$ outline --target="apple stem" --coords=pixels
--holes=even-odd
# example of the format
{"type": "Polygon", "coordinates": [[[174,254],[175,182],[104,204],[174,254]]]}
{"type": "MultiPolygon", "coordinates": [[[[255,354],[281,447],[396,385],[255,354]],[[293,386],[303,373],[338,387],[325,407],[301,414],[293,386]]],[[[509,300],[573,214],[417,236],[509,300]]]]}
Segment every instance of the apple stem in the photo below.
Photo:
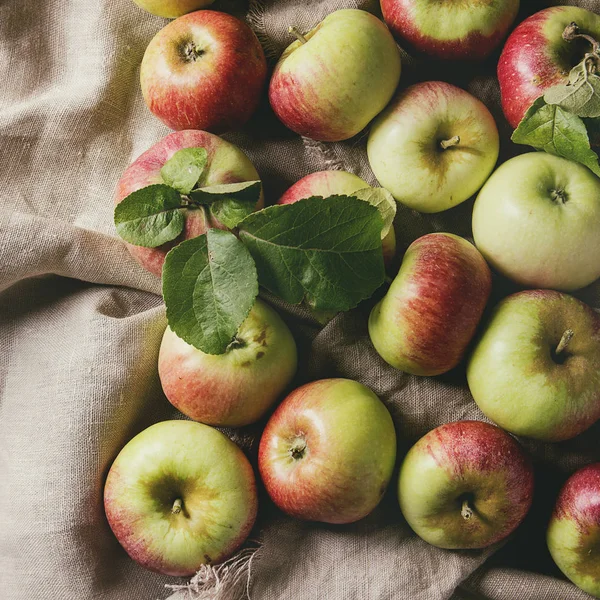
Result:
{"type": "Polygon", "coordinates": [[[181,512],[183,503],[181,499],[177,498],[174,502],[171,510],[172,514],[178,514],[181,512]]]}
{"type": "Polygon", "coordinates": [[[564,351],[565,351],[568,346],[574,335],[574,331],[571,329],[567,329],[564,333],[555,351],[555,355],[560,355],[564,351]]]}
{"type": "Polygon", "coordinates": [[[566,27],[564,31],[562,36],[564,40],[569,42],[578,39],[584,39],[589,42],[592,46],[592,52],[596,54],[600,53],[600,43],[596,39],[589,35],[581,33],[578,25],[574,22],[566,27]]]}
{"type": "Polygon", "coordinates": [[[288,32],[294,36],[299,41],[303,44],[307,43],[308,40],[305,38],[295,26],[289,26],[288,28],[288,32]]]}
{"type": "Polygon", "coordinates": [[[460,136],[455,136],[447,140],[442,140],[440,143],[441,148],[444,150],[455,146],[459,144],[460,142],[460,136]]]}
{"type": "Polygon", "coordinates": [[[465,520],[470,520],[474,514],[473,510],[469,505],[469,501],[466,499],[462,502],[461,515],[465,520]]]}

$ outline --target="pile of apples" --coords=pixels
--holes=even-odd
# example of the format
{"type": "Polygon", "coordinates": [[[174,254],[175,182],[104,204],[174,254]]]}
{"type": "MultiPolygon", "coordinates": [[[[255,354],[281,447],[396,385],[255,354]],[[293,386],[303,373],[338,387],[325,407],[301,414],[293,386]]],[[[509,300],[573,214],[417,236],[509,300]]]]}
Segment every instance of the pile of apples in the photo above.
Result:
{"type": "MultiPolygon", "coordinates": [[[[402,205],[427,214],[450,209],[477,193],[472,222],[475,245],[450,233],[427,234],[411,244],[384,298],[371,310],[368,333],[378,354],[396,369],[419,376],[435,376],[451,370],[467,357],[467,380],[475,402],[494,424],[464,420],[437,427],[416,443],[402,461],[397,486],[400,509],[412,529],[428,543],[447,549],[483,548],[508,536],[523,520],[531,504],[534,484],[532,464],[512,434],[555,443],[578,435],[600,418],[600,316],[583,302],[565,293],[585,287],[600,277],[600,180],[583,165],[546,153],[528,153],[509,160],[494,171],[499,152],[498,132],[492,115],[478,99],[450,84],[434,81],[416,84],[395,94],[402,68],[396,40],[413,51],[439,59],[481,60],[502,42],[516,17],[520,1],[441,2],[432,0],[382,0],[383,21],[361,10],[337,10],[307,34],[289,28],[296,40],[285,50],[269,81],[269,102],[281,122],[300,135],[323,142],[350,139],[371,123],[366,152],[376,178],[402,205]],[[491,268],[526,289],[502,300],[479,327],[493,286],[491,268]]],[[[114,461],[105,485],[105,509],[111,528],[129,555],[145,567],[169,575],[191,575],[203,564],[217,564],[235,552],[248,536],[257,515],[256,477],[246,456],[217,427],[241,427],[264,419],[289,387],[297,367],[296,345],[288,327],[272,308],[258,300],[225,355],[210,355],[192,347],[167,328],[161,345],[158,369],[163,389],[170,402],[191,419],[157,423],[132,439],[114,461]]],[[[241,127],[258,106],[268,70],[260,43],[247,25],[228,14],[202,9],[207,0],[135,0],[154,14],[176,18],[151,40],[141,66],[142,92],[150,110],[176,132],[157,143],[126,170],[118,185],[116,203],[134,191],[160,181],[160,168],[181,148],[203,147],[207,153],[206,185],[258,180],[256,169],[241,150],[214,134],[241,127]]],[[[357,381],[330,379],[311,382],[289,393],[266,422],[259,447],[258,472],[269,496],[281,510],[297,518],[336,524],[355,522],[373,511],[386,491],[396,464],[396,430],[387,408],[372,391],[357,381]]],[[[560,34],[573,21],[600,40],[600,16],[575,7],[554,7],[531,16],[510,35],[500,60],[499,74],[504,112],[513,128],[547,87],[564,81],[581,47],[570,45],[560,34]]],[[[600,463],[580,470],[564,486],[548,529],[548,546],[558,566],[579,586],[600,598],[600,463]]],[[[285,204],[313,196],[349,195],[369,184],[345,171],[324,171],[303,177],[278,200],[285,204]]],[[[166,252],[178,242],[200,235],[213,225],[199,212],[188,217],[181,239],[157,248],[128,247],[144,268],[160,276],[166,252]]],[[[393,228],[381,245],[388,265],[396,252],[393,228]]]]}

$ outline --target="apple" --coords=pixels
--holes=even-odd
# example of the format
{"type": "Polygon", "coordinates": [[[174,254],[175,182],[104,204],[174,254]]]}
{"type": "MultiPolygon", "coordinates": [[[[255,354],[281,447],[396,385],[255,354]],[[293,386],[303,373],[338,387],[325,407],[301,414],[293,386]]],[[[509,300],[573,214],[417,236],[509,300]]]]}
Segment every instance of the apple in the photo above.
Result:
{"type": "MultiPolygon", "coordinates": [[[[179,150],[190,147],[204,147],[208,154],[208,161],[199,183],[204,186],[258,180],[259,176],[249,159],[239,148],[217,136],[203,131],[188,130],[169,134],[145,152],[126,169],[118,183],[115,198],[116,205],[130,194],[139,189],[150,185],[163,182],[160,172],[163,165],[179,150]]],[[[177,239],[157,248],[149,248],[127,244],[129,251],[144,268],[160,277],[167,252],[179,242],[201,235],[211,227],[225,228],[213,219],[204,208],[186,210],[186,223],[184,233],[177,239]]],[[[262,195],[255,208],[260,209],[263,204],[262,195]]]]}
{"type": "Polygon", "coordinates": [[[484,259],[474,246],[460,237],[445,233],[427,234],[413,242],[406,252],[399,271],[385,296],[373,309],[369,318],[369,334],[376,351],[388,364],[407,373],[430,376],[444,373],[455,367],[461,360],[477,328],[491,291],[491,273],[484,259]]]}
{"type": "Polygon", "coordinates": [[[494,168],[499,155],[499,135],[494,119],[484,104],[464,90],[444,82],[431,81],[414,85],[400,93],[374,122],[368,138],[367,151],[370,165],[379,183],[390,191],[397,201],[420,212],[433,213],[449,209],[468,199],[480,189],[494,168]]]}
{"type": "Polygon", "coordinates": [[[583,165],[546,153],[534,152],[518,156],[506,162],[492,175],[478,195],[473,209],[472,228],[476,245],[491,266],[505,276],[525,287],[556,289],[566,291],[579,289],[590,284],[600,276],[600,179],[583,165]]]}
{"type": "Polygon", "coordinates": [[[459,421],[440,426],[426,434],[408,452],[401,466],[398,487],[398,497],[401,510],[410,527],[425,541],[437,547],[448,549],[477,549],[484,548],[503,539],[515,530],[525,517],[531,505],[534,485],[533,470],[528,458],[516,440],[500,429],[487,423],[475,421],[459,421]]]}
{"type": "Polygon", "coordinates": [[[548,290],[529,290],[508,296],[496,307],[474,349],[467,368],[468,384],[475,401],[486,416],[503,428],[517,435],[548,441],[559,441],[569,439],[581,433],[600,418],[600,316],[584,303],[564,293],[548,290]]]}
{"type": "Polygon", "coordinates": [[[391,478],[396,456],[396,437],[392,419],[386,407],[370,389],[358,382],[346,379],[326,379],[309,383],[295,390],[282,402],[266,425],[259,446],[259,470],[267,492],[278,507],[289,515],[302,519],[337,524],[354,522],[368,515],[379,503],[391,478]]]}
{"type": "Polygon", "coordinates": [[[344,9],[331,13],[321,23],[304,35],[294,32],[298,39],[285,50],[275,68],[269,87],[269,97],[272,108],[280,120],[289,128],[300,135],[320,141],[341,141],[356,135],[386,106],[398,85],[401,69],[400,54],[392,36],[384,24],[374,16],[362,10],[344,9]]]}
{"type": "Polygon", "coordinates": [[[240,449],[220,432],[206,425],[188,421],[164,421],[151,426],[133,438],[121,451],[110,468],[104,490],[104,506],[109,525],[120,543],[132,559],[146,568],[166,575],[187,576],[194,574],[202,565],[219,563],[235,552],[248,536],[257,515],[257,496],[255,479],[252,467],[240,449]]]}
{"type": "Polygon", "coordinates": [[[196,10],[204,8],[214,2],[214,0],[134,0],[135,4],[154,15],[166,18],[175,18],[196,10]]]}
{"type": "Polygon", "coordinates": [[[516,17],[519,9],[519,0],[480,0],[440,2],[440,0],[381,0],[381,7],[384,19],[393,33],[403,45],[437,59],[450,60],[483,60],[497,47],[505,36],[516,17]]]}
{"type": "Polygon", "coordinates": [[[288,385],[295,374],[297,363],[296,345],[288,327],[274,310],[258,299],[248,317],[242,324],[236,337],[223,355],[209,355],[188,344],[167,327],[160,348],[158,370],[164,392],[171,403],[188,417],[211,425],[237,427],[250,424],[260,419],[275,402],[288,385]]]}
{"type": "Polygon", "coordinates": [[[201,10],[180,17],[160,30],[150,42],[142,60],[140,77],[143,96],[151,112],[173,130],[198,129],[218,133],[237,129],[246,123],[257,108],[266,78],[267,69],[265,56],[258,39],[247,24],[228,14],[210,10],[201,10]]]}
{"type": "Polygon", "coordinates": [[[591,48],[587,43],[565,41],[562,36],[564,31],[574,21],[583,32],[600,40],[600,16],[582,8],[567,6],[556,6],[539,11],[521,23],[508,38],[501,55],[498,65],[498,77],[500,84],[503,111],[511,127],[516,128],[533,102],[545,93],[548,88],[561,83],[567,83],[570,70],[580,62],[591,48]]]}
{"type": "MultiPolygon", "coordinates": [[[[359,177],[349,172],[338,170],[329,170],[313,173],[302,178],[288,189],[279,200],[277,204],[289,204],[299,200],[315,196],[327,197],[333,195],[350,195],[358,190],[370,187],[368,183],[359,177]]],[[[395,232],[392,226],[382,241],[383,254],[385,263],[389,266],[395,256],[396,250],[396,241],[395,232]]]]}
{"type": "Polygon", "coordinates": [[[600,547],[598,543],[600,536],[600,462],[583,467],[569,478],[560,492],[547,531],[547,544],[553,559],[562,572],[578,587],[595,597],[600,599],[600,547]]]}

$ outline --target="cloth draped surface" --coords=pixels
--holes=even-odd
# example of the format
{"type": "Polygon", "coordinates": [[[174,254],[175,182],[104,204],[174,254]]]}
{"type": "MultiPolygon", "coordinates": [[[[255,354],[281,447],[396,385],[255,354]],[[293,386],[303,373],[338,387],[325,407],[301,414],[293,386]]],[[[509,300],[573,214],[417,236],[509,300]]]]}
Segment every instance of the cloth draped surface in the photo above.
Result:
{"type": "MultiPolygon", "coordinates": [[[[169,131],[147,111],[139,87],[139,66],[147,43],[167,21],[143,12],[129,0],[0,0],[0,597],[4,600],[73,599],[146,600],[193,597],[184,589],[175,592],[164,586],[186,582],[145,571],[130,560],[109,530],[102,508],[102,484],[112,460],[127,441],[152,422],[183,417],[164,399],[157,374],[157,353],[166,323],[158,279],[139,268],[115,234],[112,218],[114,186],[127,165],[169,131]]],[[[554,445],[522,441],[536,464],[535,504],[521,529],[506,543],[484,551],[452,552],[432,548],[413,534],[398,511],[394,484],[374,514],[354,525],[332,526],[302,522],[283,516],[262,492],[260,515],[252,537],[261,543],[241,592],[201,597],[243,597],[247,590],[253,600],[317,599],[506,600],[579,600],[589,597],[562,578],[545,548],[545,526],[559,487],[574,469],[600,459],[599,424],[574,440],[554,445]]],[[[333,375],[356,379],[372,388],[392,411],[400,443],[399,456],[425,432],[449,420],[484,419],[468,392],[463,366],[440,378],[417,378],[392,369],[377,356],[367,336],[366,319],[372,301],[321,326],[305,310],[274,302],[297,339],[300,361],[296,384],[333,375]]],[[[304,140],[284,128],[271,113],[265,96],[261,107],[244,130],[223,136],[247,152],[261,175],[268,202],[274,202],[289,185],[310,172],[331,168],[348,170],[375,184],[365,156],[366,133],[344,143],[323,144],[304,140]]],[[[272,63],[289,42],[288,24],[306,31],[336,9],[350,7],[378,11],[377,4],[364,0],[265,0],[244,5],[236,0],[219,0],[212,6],[249,20],[272,63]]],[[[501,135],[501,161],[525,149],[510,144],[510,130],[501,113],[495,70],[498,52],[481,65],[447,65],[416,60],[403,53],[402,87],[420,80],[441,79],[459,85],[483,100],[497,119],[501,135]]],[[[423,215],[399,207],[396,223],[399,256],[416,237],[437,230],[469,236],[472,200],[440,215],[423,215]]],[[[550,2],[523,0],[519,19],[552,4],[573,4],[600,12],[600,0],[550,2]]],[[[260,424],[230,433],[255,460],[260,424]]],[[[594,285],[576,295],[600,309],[600,285],[594,285]]],[[[511,290],[508,283],[495,279],[494,300],[511,290]]]]}

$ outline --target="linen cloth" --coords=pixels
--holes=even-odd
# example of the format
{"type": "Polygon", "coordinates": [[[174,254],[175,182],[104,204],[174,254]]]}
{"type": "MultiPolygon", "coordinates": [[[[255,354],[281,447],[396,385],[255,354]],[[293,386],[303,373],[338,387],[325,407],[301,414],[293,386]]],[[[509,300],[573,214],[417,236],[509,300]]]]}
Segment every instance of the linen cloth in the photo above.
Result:
{"type": "MultiPolygon", "coordinates": [[[[167,21],[142,12],[129,0],[0,0],[0,599],[5,600],[65,600],[69,599],[146,600],[166,598],[172,592],[164,586],[186,582],[148,572],[129,560],[110,531],[101,508],[103,482],[112,460],[127,441],[152,422],[181,417],[163,397],[157,375],[157,355],[165,321],[159,281],[138,266],[115,235],[112,219],[114,186],[128,163],[169,132],[146,110],[138,84],[139,66],[147,43],[167,21]]],[[[252,562],[247,590],[253,600],[399,600],[579,600],[589,597],[562,578],[544,546],[545,526],[559,487],[574,469],[600,459],[599,424],[574,440],[554,445],[523,441],[536,463],[535,503],[525,523],[505,545],[484,551],[448,552],[428,546],[411,532],[397,508],[394,481],[378,510],[359,523],[342,527],[305,523],[284,517],[262,492],[259,519],[253,535],[262,545],[252,562]]],[[[300,361],[296,384],[323,377],[340,376],[356,379],[372,388],[392,411],[399,439],[399,456],[424,433],[443,422],[468,418],[483,419],[467,389],[463,367],[433,380],[408,376],[386,366],[370,345],[365,324],[371,302],[320,327],[305,310],[277,304],[298,342],[300,361]]],[[[265,101],[245,130],[223,136],[247,151],[261,175],[270,203],[301,176],[327,168],[346,169],[375,184],[365,156],[365,133],[344,143],[322,144],[303,140],[279,125],[265,101]]],[[[248,5],[222,0],[212,6],[249,19],[272,60],[289,44],[288,24],[307,30],[337,8],[356,7],[377,11],[377,4],[360,0],[266,0],[248,5]]],[[[450,66],[416,61],[403,54],[402,87],[419,80],[440,79],[457,84],[482,99],[494,114],[502,136],[502,160],[522,150],[509,143],[510,131],[501,113],[495,70],[498,53],[481,65],[450,66]]],[[[470,236],[471,201],[440,215],[426,216],[399,207],[396,223],[399,255],[418,236],[436,230],[470,236]]],[[[573,4],[600,12],[600,0],[523,1],[519,20],[551,4],[573,4]]],[[[254,461],[260,425],[232,433],[254,461]]],[[[600,285],[594,285],[576,295],[600,309],[600,285]]],[[[505,282],[495,279],[494,300],[511,290],[505,282]]],[[[173,597],[191,597],[187,591],[178,591],[173,597]]]]}

